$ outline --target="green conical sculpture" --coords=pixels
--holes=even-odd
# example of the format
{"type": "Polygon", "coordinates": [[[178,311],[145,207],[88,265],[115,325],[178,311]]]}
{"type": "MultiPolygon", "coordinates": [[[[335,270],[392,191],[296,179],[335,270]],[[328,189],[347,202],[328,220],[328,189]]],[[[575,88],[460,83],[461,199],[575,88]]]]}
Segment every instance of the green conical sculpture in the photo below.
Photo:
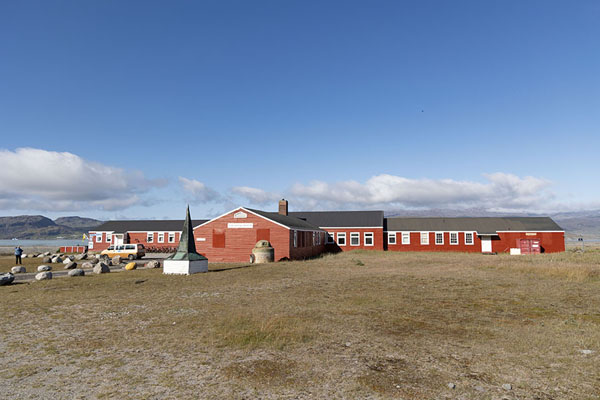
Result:
{"type": "Polygon", "coordinates": [[[177,251],[166,259],[175,260],[185,260],[194,261],[207,260],[207,258],[196,252],[195,242],[194,241],[193,229],[190,216],[189,205],[187,207],[186,218],[184,224],[177,251]]]}

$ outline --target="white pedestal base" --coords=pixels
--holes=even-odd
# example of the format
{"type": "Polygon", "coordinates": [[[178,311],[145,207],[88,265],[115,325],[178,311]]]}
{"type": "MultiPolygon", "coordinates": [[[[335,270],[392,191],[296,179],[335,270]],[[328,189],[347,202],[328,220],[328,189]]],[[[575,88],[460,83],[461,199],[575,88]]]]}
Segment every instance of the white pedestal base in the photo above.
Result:
{"type": "Polygon", "coordinates": [[[180,274],[187,275],[196,273],[207,272],[208,270],[208,260],[187,261],[189,260],[170,260],[168,259],[164,261],[163,268],[163,274],[180,274]]]}

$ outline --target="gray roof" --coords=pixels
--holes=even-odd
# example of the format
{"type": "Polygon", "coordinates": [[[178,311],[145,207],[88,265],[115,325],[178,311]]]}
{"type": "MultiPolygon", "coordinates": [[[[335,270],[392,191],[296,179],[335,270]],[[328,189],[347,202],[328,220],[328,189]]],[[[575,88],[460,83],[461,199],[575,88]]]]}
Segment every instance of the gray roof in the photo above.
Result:
{"type": "Polygon", "coordinates": [[[290,215],[286,216],[280,214],[276,212],[267,212],[259,210],[247,208],[246,209],[271,220],[287,227],[292,228],[311,230],[315,230],[320,231],[321,229],[316,225],[314,225],[308,222],[290,215]]]}
{"type": "Polygon", "coordinates": [[[493,234],[499,231],[562,231],[564,230],[549,217],[470,217],[448,218],[441,217],[435,218],[386,217],[386,231],[393,231],[474,231],[480,234],[493,234]]]}
{"type": "MultiPolygon", "coordinates": [[[[114,220],[112,221],[108,221],[93,229],[92,232],[111,231],[120,233],[142,231],[154,232],[165,231],[177,232],[182,230],[184,224],[184,220],[114,220]]],[[[208,220],[192,220],[192,226],[197,226],[207,221],[208,220]]]]}
{"type": "Polygon", "coordinates": [[[383,227],[384,219],[384,215],[383,211],[329,211],[303,212],[290,212],[289,215],[295,217],[303,219],[310,223],[323,228],[346,227],[383,227]]]}

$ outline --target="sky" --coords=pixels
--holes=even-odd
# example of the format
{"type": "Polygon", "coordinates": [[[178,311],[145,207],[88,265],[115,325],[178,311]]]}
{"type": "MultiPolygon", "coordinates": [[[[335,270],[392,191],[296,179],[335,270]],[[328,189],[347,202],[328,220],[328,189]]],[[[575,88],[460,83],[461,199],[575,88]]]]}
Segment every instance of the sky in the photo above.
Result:
{"type": "Polygon", "coordinates": [[[52,217],[78,215],[102,219],[147,218],[183,218],[188,203],[195,219],[212,217],[239,206],[276,210],[279,198],[288,198],[291,210],[345,210],[479,209],[510,212],[550,212],[600,209],[599,160],[600,129],[600,1],[508,0],[396,1],[228,1],[0,1],[0,215],[40,214],[52,217]]]}

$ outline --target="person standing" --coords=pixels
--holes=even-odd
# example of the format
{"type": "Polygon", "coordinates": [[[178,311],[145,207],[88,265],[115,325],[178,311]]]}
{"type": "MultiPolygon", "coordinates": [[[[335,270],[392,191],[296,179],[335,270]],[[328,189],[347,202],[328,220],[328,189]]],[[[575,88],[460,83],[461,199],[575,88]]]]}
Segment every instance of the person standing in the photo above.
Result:
{"type": "Polygon", "coordinates": [[[23,251],[20,247],[21,246],[17,246],[16,248],[15,246],[15,252],[16,264],[22,264],[22,260],[21,258],[23,251]]]}

